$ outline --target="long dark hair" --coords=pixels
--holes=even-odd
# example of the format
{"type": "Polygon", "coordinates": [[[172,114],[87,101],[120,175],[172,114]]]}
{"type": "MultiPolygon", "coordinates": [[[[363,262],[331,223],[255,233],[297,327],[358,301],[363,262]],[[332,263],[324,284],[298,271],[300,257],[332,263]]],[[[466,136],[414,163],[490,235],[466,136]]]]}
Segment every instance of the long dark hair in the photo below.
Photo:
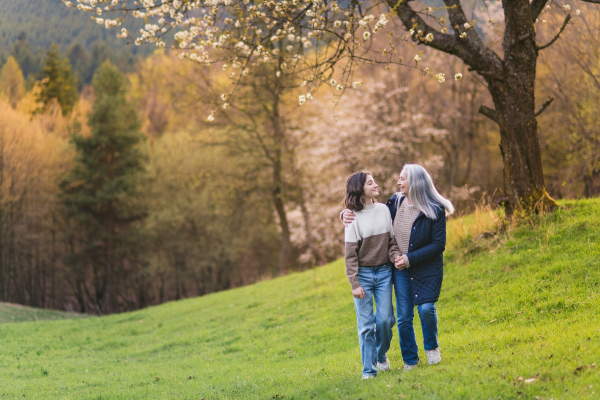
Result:
{"type": "Polygon", "coordinates": [[[356,171],[347,178],[345,196],[343,204],[345,208],[355,211],[361,211],[364,207],[366,200],[364,196],[364,186],[367,178],[371,173],[364,171],[356,171]]]}

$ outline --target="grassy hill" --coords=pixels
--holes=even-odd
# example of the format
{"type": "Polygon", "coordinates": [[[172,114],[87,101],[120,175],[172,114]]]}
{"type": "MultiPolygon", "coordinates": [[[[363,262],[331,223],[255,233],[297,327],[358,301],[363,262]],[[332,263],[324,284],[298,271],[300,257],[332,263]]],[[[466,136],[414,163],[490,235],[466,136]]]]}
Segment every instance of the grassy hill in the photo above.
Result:
{"type": "MultiPolygon", "coordinates": [[[[167,304],[131,313],[96,318],[0,324],[0,339],[3,344],[0,354],[0,398],[61,399],[460,399],[561,399],[568,398],[595,399],[600,397],[600,243],[600,200],[563,202],[565,208],[547,216],[486,239],[477,234],[486,228],[479,214],[450,222],[445,281],[438,307],[443,362],[433,367],[421,362],[418,369],[408,372],[396,369],[402,366],[396,334],[389,354],[393,369],[372,380],[362,381],[355,315],[342,259],[324,267],[233,290],[167,304]]],[[[417,338],[421,335],[417,318],[417,338]]]]}

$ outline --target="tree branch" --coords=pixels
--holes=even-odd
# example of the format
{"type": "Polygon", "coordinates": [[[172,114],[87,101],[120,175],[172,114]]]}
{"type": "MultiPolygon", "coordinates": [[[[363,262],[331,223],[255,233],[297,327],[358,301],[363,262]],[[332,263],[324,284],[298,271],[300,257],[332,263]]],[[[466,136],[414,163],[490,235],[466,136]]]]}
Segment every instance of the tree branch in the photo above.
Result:
{"type": "Polygon", "coordinates": [[[581,0],[584,2],[595,4],[600,4],[600,0],[581,0]]]}
{"type": "Polygon", "coordinates": [[[505,81],[505,78],[501,75],[500,74],[489,71],[480,71],[476,70],[473,68],[468,68],[469,71],[474,71],[485,78],[493,79],[499,81],[505,81]]]}
{"type": "MultiPolygon", "coordinates": [[[[502,71],[502,61],[498,55],[488,48],[483,42],[474,28],[472,27],[468,30],[466,38],[460,38],[461,31],[454,28],[454,34],[445,34],[438,31],[426,23],[420,15],[409,4],[411,0],[386,0],[388,5],[398,16],[404,26],[408,30],[413,29],[416,31],[422,31],[424,36],[430,33],[433,35],[433,41],[429,42],[420,41],[420,43],[445,53],[457,56],[476,71],[485,70],[502,71]]],[[[448,12],[453,16],[451,19],[452,26],[456,26],[455,21],[463,21],[458,27],[463,27],[464,23],[468,22],[460,6],[459,0],[444,0],[448,8],[448,12]]],[[[412,39],[417,41],[418,39],[416,32],[412,39]]]]}
{"type": "Polygon", "coordinates": [[[545,102],[544,102],[535,114],[535,117],[539,116],[554,100],[555,99],[551,97],[545,102]]]}
{"type": "Polygon", "coordinates": [[[548,2],[548,0],[533,0],[530,5],[530,8],[532,17],[532,21],[535,22],[543,10],[545,6],[548,2]]]}
{"type": "MultiPolygon", "coordinates": [[[[555,42],[557,41],[569,22],[571,18],[571,14],[568,14],[563,23],[558,33],[556,34],[552,40],[545,45],[540,46],[536,44],[535,47],[537,51],[542,50],[550,46],[555,42]]],[[[598,1],[600,5],[600,0],[595,0],[593,1],[598,1]]]]}
{"type": "Polygon", "coordinates": [[[493,121],[497,124],[499,124],[496,110],[490,108],[486,106],[483,105],[479,107],[479,112],[493,121]]]}

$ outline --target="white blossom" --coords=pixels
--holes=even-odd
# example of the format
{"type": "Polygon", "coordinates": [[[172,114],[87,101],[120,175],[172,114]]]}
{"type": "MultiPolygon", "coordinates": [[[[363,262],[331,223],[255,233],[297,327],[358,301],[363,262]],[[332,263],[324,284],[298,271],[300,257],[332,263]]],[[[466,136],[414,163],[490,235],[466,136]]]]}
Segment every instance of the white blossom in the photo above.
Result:
{"type": "Polygon", "coordinates": [[[300,95],[299,98],[299,105],[301,106],[305,104],[306,102],[306,96],[304,95],[300,95]]]}
{"type": "Polygon", "coordinates": [[[455,80],[457,80],[457,81],[462,79],[463,77],[462,73],[456,73],[455,76],[455,80]]]}

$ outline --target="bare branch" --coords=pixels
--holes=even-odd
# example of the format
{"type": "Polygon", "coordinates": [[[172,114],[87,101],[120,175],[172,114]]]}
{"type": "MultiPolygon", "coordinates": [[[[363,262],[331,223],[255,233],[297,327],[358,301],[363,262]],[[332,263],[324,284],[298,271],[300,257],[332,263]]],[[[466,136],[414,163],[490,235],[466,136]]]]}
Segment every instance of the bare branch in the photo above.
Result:
{"type": "Polygon", "coordinates": [[[497,124],[499,124],[496,110],[490,108],[486,106],[482,105],[479,109],[479,113],[483,114],[484,115],[493,121],[497,124]]]}
{"type": "MultiPolygon", "coordinates": [[[[438,31],[426,23],[420,15],[410,7],[410,1],[394,0],[387,0],[389,7],[395,11],[404,26],[408,30],[413,29],[417,32],[422,31],[423,38],[430,33],[434,36],[431,42],[420,41],[420,43],[435,49],[458,57],[477,72],[487,70],[491,70],[498,74],[502,69],[502,62],[501,58],[484,44],[479,35],[474,28],[467,29],[463,29],[467,35],[464,39],[460,37],[462,27],[468,22],[460,5],[459,0],[444,0],[447,6],[452,26],[459,26],[458,30],[454,30],[453,34],[445,34],[438,31]],[[455,22],[463,21],[459,24],[455,22]]],[[[419,40],[416,33],[413,36],[413,40],[419,40]]]]}
{"type": "Polygon", "coordinates": [[[538,116],[545,111],[545,110],[554,100],[555,99],[551,97],[545,102],[544,102],[535,114],[536,118],[538,116]]]}
{"type": "Polygon", "coordinates": [[[595,4],[600,4],[600,0],[581,0],[584,2],[595,4]]]}
{"type": "MultiPolygon", "coordinates": [[[[550,46],[555,42],[557,41],[569,22],[571,18],[571,14],[568,14],[563,23],[559,31],[550,42],[545,45],[539,46],[536,43],[535,47],[537,51],[542,50],[550,46]]],[[[598,0],[598,1],[600,5],[600,0],[598,0]]]]}
{"type": "Polygon", "coordinates": [[[532,21],[534,21],[534,23],[543,10],[545,6],[548,2],[548,0],[533,0],[530,5],[530,8],[532,17],[532,21]]]}

